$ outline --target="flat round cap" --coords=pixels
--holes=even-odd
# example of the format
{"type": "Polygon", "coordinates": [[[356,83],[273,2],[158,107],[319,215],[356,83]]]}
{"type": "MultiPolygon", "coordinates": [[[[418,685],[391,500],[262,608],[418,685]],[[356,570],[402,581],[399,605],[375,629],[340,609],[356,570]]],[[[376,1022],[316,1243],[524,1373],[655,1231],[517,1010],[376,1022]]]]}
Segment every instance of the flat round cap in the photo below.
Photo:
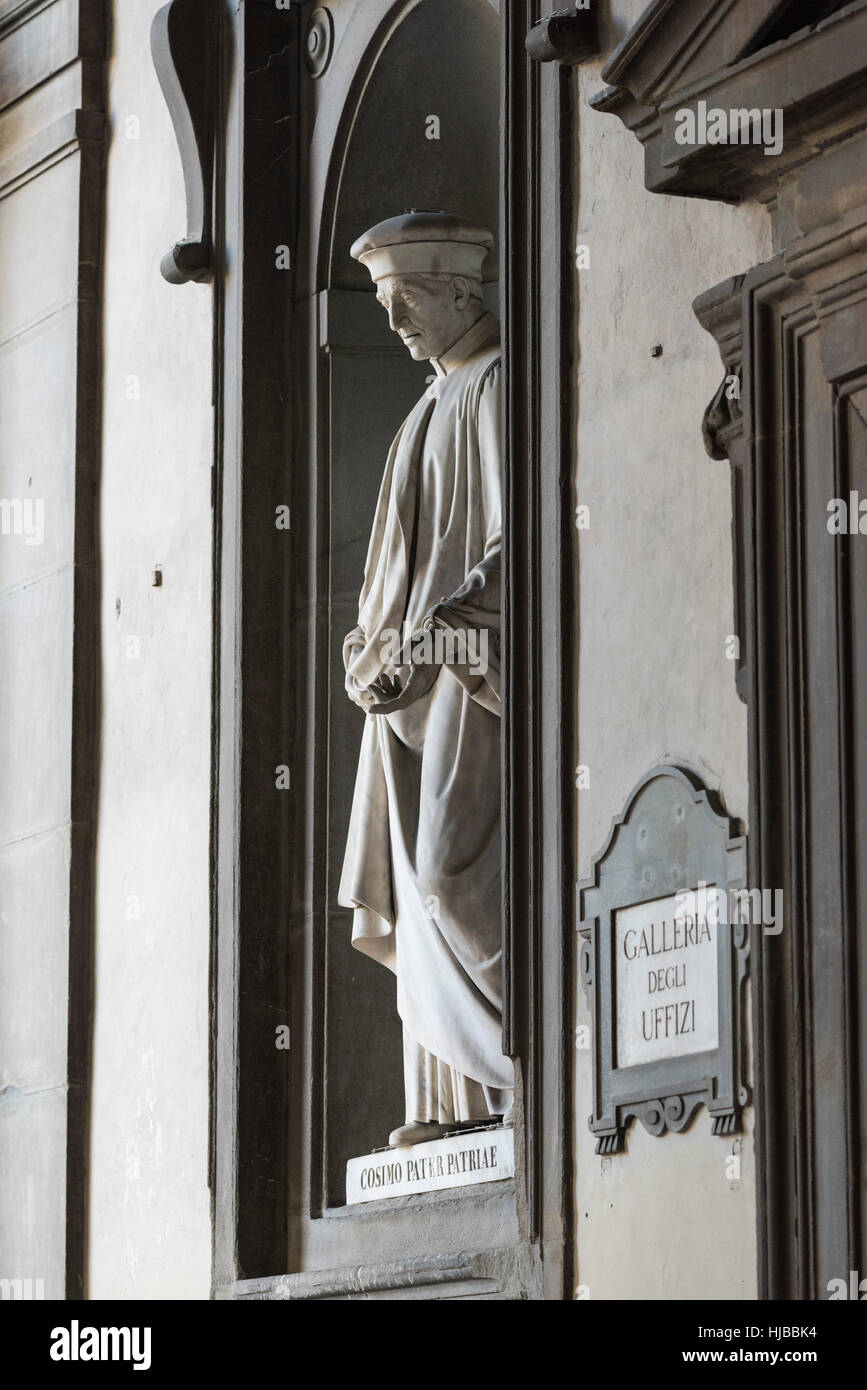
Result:
{"type": "Polygon", "coordinates": [[[414,211],[378,223],[360,236],[352,245],[350,255],[366,266],[374,282],[393,274],[446,273],[482,279],[482,265],[494,247],[494,238],[491,232],[459,216],[440,212],[414,211]]]}

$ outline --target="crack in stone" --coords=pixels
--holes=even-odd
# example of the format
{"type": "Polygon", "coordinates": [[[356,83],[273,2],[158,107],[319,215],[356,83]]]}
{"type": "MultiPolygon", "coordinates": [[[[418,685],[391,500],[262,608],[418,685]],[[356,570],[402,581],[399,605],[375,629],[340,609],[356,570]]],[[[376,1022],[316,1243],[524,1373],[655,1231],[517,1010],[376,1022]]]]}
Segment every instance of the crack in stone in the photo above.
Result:
{"type": "Polygon", "coordinates": [[[297,41],[294,36],[281,50],[269,56],[266,63],[259,67],[247,70],[245,75],[248,79],[268,72],[273,63],[284,57],[297,41]]]}

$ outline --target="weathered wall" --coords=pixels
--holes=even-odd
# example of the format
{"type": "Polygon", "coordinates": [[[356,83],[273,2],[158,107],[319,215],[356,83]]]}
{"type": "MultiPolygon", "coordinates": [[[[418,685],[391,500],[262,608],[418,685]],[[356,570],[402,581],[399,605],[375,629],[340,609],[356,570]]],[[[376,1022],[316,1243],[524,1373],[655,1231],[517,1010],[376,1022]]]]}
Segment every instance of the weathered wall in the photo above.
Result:
{"type": "MultiPolygon", "coordinates": [[[[709,461],[701,440],[702,413],[723,375],[716,345],[697,323],[691,307],[695,295],[770,255],[770,224],[764,211],[649,194],[644,189],[642,148],[616,117],[593,112],[586,103],[602,87],[601,62],[581,67],[576,242],[589,246],[590,268],[578,272],[579,329],[576,502],[590,507],[590,528],[576,533],[579,552],[578,762],[589,767],[590,784],[579,796],[579,877],[585,877],[635,782],[656,763],[686,761],[720,792],[730,815],[747,819],[747,713],[738,698],[725,640],[733,633],[729,464],[709,461]]],[[[590,1051],[576,1051],[576,1190],[577,1282],[591,1298],[749,1298],[755,1296],[755,1214],[752,1115],[749,1111],[738,1182],[728,1180],[725,1161],[733,1142],[711,1137],[708,1115],[701,1109],[688,1133],[653,1139],[633,1121],[624,1155],[597,1158],[587,1120],[592,1108],[590,1051]]],[[[645,0],[615,0],[609,8],[603,60],[643,10],[645,0]]],[[[589,1022],[586,1002],[577,987],[578,1023],[589,1022]]]]}
{"type": "Polygon", "coordinates": [[[45,6],[0,0],[0,607],[0,1176],[0,1281],[0,1298],[79,1296],[82,1255],[79,1150],[86,1119],[85,1066],[92,811],[93,683],[95,627],[93,513],[97,371],[102,12],[91,0],[51,0],[45,6]]]}
{"type": "Polygon", "coordinates": [[[161,0],[114,4],[108,100],[110,135],[105,287],[104,457],[101,504],[103,685],[104,714],[99,786],[94,1067],[91,1167],[91,1297],[207,1298],[210,1284],[210,1224],[207,1180],[211,579],[211,290],[201,286],[168,286],[159,275],[159,258],[184,234],[185,206],[177,146],[150,57],[148,29],[161,0]],[[162,587],[151,584],[157,566],[163,569],[162,587]]]}

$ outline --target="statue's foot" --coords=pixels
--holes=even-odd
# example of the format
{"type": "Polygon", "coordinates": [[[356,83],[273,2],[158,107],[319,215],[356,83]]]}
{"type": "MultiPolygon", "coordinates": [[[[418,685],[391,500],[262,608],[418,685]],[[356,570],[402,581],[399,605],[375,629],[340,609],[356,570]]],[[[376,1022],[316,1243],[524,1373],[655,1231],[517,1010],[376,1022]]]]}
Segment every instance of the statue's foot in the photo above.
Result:
{"type": "Polygon", "coordinates": [[[500,1122],[503,1127],[514,1127],[514,1105],[511,1105],[501,1117],[500,1122]]]}
{"type": "Polygon", "coordinates": [[[425,1122],[417,1121],[407,1123],[393,1131],[389,1137],[389,1146],[394,1147],[405,1147],[441,1138],[455,1126],[449,1126],[434,1122],[425,1122]]]}

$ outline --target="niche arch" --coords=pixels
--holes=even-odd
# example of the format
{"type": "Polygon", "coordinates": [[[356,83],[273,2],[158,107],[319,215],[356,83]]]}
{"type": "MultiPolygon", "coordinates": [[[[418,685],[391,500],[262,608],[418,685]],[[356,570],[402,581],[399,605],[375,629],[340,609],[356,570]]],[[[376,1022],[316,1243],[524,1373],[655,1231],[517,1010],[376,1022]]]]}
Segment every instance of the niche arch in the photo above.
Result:
{"type": "MultiPolygon", "coordinates": [[[[312,1213],[332,1210],[344,1204],[346,1160],[386,1144],[389,1131],[403,1121],[402,1043],[393,976],[351,946],[351,913],[336,902],[364,717],[344,695],[342,656],[343,635],[354,626],[373,516],[388,448],[401,422],[423,393],[431,367],[414,362],[389,329],[366,270],[348,255],[351,244],[369,225],[414,206],[461,212],[499,231],[499,18],[489,0],[430,0],[389,5],[365,1],[336,34],[332,65],[308,93],[316,108],[309,160],[301,181],[311,197],[299,238],[300,261],[312,278],[302,301],[307,319],[296,377],[313,385],[304,405],[308,532],[318,538],[313,573],[312,684],[300,718],[319,754],[308,788],[312,844],[301,875],[310,907],[306,931],[312,993],[311,1024],[316,1031],[310,1117],[314,1139],[310,1197],[312,1213]],[[431,115],[439,118],[439,140],[428,139],[431,115]]],[[[492,284],[497,274],[496,253],[484,270],[492,284]]]]}

